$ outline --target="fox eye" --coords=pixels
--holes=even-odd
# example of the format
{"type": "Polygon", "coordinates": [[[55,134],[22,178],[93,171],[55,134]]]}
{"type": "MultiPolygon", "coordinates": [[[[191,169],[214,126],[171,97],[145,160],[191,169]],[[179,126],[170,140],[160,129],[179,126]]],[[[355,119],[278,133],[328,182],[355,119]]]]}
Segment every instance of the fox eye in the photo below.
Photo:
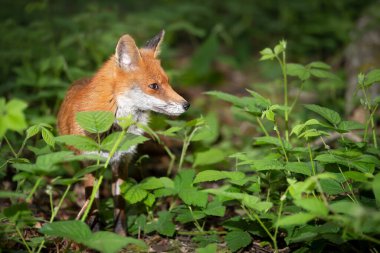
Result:
{"type": "Polygon", "coordinates": [[[151,83],[153,84],[149,84],[149,88],[153,89],[154,90],[158,90],[159,89],[159,85],[156,83],[151,83]]]}

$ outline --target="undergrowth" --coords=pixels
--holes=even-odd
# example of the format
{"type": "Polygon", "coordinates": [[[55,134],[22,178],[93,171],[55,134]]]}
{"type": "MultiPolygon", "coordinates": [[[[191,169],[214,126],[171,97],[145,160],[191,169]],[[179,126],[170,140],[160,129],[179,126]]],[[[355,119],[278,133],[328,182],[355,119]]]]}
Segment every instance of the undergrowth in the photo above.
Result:
{"type": "MultiPolygon", "coordinates": [[[[232,104],[230,112],[236,119],[257,129],[257,136],[243,136],[239,146],[229,139],[218,140],[220,129],[216,116],[211,114],[189,121],[167,120],[167,128],[161,131],[141,125],[149,137],[127,134],[128,127],[135,124],[130,117],[117,119],[122,131],[111,134],[104,139],[70,135],[54,136],[53,127],[43,123],[28,125],[25,119],[26,104],[20,100],[0,101],[0,137],[2,141],[1,152],[7,156],[1,167],[1,174],[12,176],[13,190],[1,191],[0,196],[5,200],[0,212],[2,247],[23,249],[29,252],[38,252],[57,247],[62,251],[73,250],[73,241],[78,251],[89,248],[104,252],[116,252],[124,247],[133,248],[135,252],[147,252],[148,246],[143,240],[153,234],[171,238],[181,235],[190,236],[198,252],[233,252],[250,247],[254,243],[277,252],[286,249],[296,252],[344,252],[349,250],[378,252],[380,241],[380,164],[376,128],[376,119],[380,97],[370,97],[367,90],[380,80],[380,69],[358,74],[358,91],[363,95],[362,104],[366,112],[365,124],[343,119],[337,111],[314,104],[299,105],[298,99],[306,82],[311,79],[340,79],[330,71],[330,66],[322,62],[314,62],[304,65],[287,62],[285,41],[281,41],[277,46],[261,50],[262,61],[277,61],[282,73],[283,104],[274,103],[254,90],[247,90],[247,96],[239,97],[218,91],[210,91],[205,94],[232,104]],[[166,175],[159,177],[147,177],[139,182],[131,178],[122,185],[122,193],[128,205],[128,237],[122,237],[109,231],[112,220],[105,218],[105,231],[93,232],[84,222],[96,193],[109,172],[108,164],[113,154],[144,142],[150,138],[161,145],[170,159],[166,175]],[[68,219],[58,218],[65,202],[75,202],[75,196],[71,194],[75,185],[81,182],[86,173],[95,173],[97,180],[89,205],[80,220],[71,215],[68,219]],[[182,151],[176,152],[162,141],[162,136],[183,141],[182,151]],[[22,146],[16,147],[7,136],[24,130],[22,146]],[[289,84],[298,84],[298,93],[290,100],[289,84]],[[67,149],[67,145],[93,154],[77,155],[67,149]],[[81,169],[79,161],[92,160],[93,165],[81,169]],[[46,199],[48,208],[36,206],[40,199],[46,199]],[[106,159],[96,154],[101,151],[108,151],[111,155],[106,159]],[[298,117],[301,110],[307,118],[298,117]]],[[[107,131],[116,120],[110,112],[80,112],[75,117],[83,129],[98,136],[107,131]]],[[[103,214],[112,209],[109,199],[104,200],[103,214]]]]}

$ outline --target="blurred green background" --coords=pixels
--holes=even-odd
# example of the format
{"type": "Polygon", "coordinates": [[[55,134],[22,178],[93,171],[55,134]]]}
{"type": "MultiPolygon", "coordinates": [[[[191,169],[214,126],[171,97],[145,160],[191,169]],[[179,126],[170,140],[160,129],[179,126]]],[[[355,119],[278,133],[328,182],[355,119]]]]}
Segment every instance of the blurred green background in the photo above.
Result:
{"type": "MultiPolygon", "coordinates": [[[[122,34],[130,33],[140,46],[162,29],[167,30],[161,58],[166,69],[176,89],[183,90],[191,100],[199,99],[203,90],[219,89],[238,94],[244,92],[245,88],[254,86],[275,97],[276,82],[268,86],[266,82],[280,76],[280,69],[269,63],[259,64],[259,51],[266,47],[275,45],[280,39],[286,39],[288,43],[288,54],[291,62],[307,63],[313,60],[322,60],[332,64],[335,70],[345,66],[345,49],[365,32],[356,26],[361,17],[371,17],[367,26],[369,30],[379,24],[379,1],[369,0],[358,1],[354,0],[333,1],[325,0],[306,1],[302,0],[284,1],[277,0],[203,1],[199,0],[187,1],[162,0],[150,1],[49,1],[3,0],[0,12],[0,96],[10,99],[16,97],[25,100],[29,105],[27,116],[30,123],[46,122],[53,125],[58,108],[67,88],[71,82],[82,77],[91,76],[96,70],[113,52],[118,39],[122,34]]],[[[327,93],[321,99],[324,104],[339,97],[338,105],[344,106],[343,94],[345,89],[345,81],[338,83],[321,83],[317,86],[312,83],[304,85],[312,90],[327,93]]],[[[202,112],[204,103],[200,102],[198,107],[191,109],[196,113],[202,112]]],[[[344,70],[340,70],[340,76],[345,80],[344,70]]]]}

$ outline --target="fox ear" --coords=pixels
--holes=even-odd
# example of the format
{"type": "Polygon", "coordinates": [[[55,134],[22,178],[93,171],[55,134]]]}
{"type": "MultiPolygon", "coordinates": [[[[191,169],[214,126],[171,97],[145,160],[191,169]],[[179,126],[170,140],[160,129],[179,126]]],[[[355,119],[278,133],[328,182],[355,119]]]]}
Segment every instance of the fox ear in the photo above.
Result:
{"type": "Polygon", "coordinates": [[[129,35],[123,35],[119,40],[117,45],[116,48],[115,57],[116,55],[116,61],[119,67],[127,71],[137,69],[141,61],[141,58],[140,53],[137,47],[133,38],[129,35]]]}
{"type": "Polygon", "coordinates": [[[145,48],[154,50],[154,56],[157,57],[160,53],[160,47],[161,43],[163,40],[165,33],[164,29],[163,31],[162,29],[158,34],[148,41],[146,43],[144,47],[145,48]]]}

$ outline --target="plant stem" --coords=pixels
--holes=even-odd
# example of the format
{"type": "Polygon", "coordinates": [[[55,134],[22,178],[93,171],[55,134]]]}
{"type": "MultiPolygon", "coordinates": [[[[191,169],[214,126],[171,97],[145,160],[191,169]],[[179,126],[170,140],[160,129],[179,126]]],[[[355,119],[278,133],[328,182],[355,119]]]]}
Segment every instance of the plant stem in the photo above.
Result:
{"type": "Polygon", "coordinates": [[[278,248],[277,244],[276,237],[275,237],[270,233],[268,229],[256,213],[252,212],[252,214],[243,206],[245,205],[241,205],[241,206],[251,220],[253,221],[257,220],[258,221],[260,225],[264,230],[270,238],[272,240],[274,248],[276,253],[278,252],[278,248]],[[252,216],[253,214],[253,218],[252,216]]]}
{"type": "Polygon", "coordinates": [[[17,159],[21,154],[22,152],[25,147],[26,143],[28,139],[26,138],[25,138],[17,154],[17,159]]]}
{"type": "Polygon", "coordinates": [[[36,191],[42,180],[42,177],[38,177],[38,178],[35,183],[31,191],[26,199],[26,202],[29,202],[33,196],[36,191]]]}
{"type": "Polygon", "coordinates": [[[259,117],[256,117],[256,119],[259,125],[263,132],[264,132],[265,136],[269,136],[269,134],[265,128],[262,122],[259,117]]]}
{"type": "Polygon", "coordinates": [[[16,153],[8,139],[4,134],[4,138],[6,142],[9,147],[15,158],[19,158],[18,157],[16,153]]]}
{"type": "Polygon", "coordinates": [[[185,136],[183,146],[181,153],[178,169],[179,172],[182,168],[182,167],[187,150],[190,144],[191,140],[193,137],[195,133],[199,128],[200,127],[195,127],[191,133],[188,137],[186,133],[185,136]]]}
{"type": "Polygon", "coordinates": [[[167,171],[167,175],[168,177],[171,173],[175,162],[176,157],[166,145],[163,145],[164,148],[166,152],[170,158],[170,161],[169,166],[167,171]]]}
{"type": "MultiPolygon", "coordinates": [[[[53,222],[55,217],[60,209],[62,204],[68,193],[71,187],[71,184],[69,184],[66,189],[59,202],[56,208],[52,208],[52,212],[51,217],[49,221],[49,223],[51,223],[53,222]]],[[[38,248],[37,253],[39,253],[42,249],[45,243],[45,240],[43,240],[38,248]]],[[[51,204],[52,206],[52,197],[50,193],[51,204]]]]}
{"type": "Polygon", "coordinates": [[[278,138],[282,149],[283,150],[286,161],[288,162],[287,152],[286,152],[283,141],[278,130],[277,124],[275,122],[275,126],[274,128],[276,132],[278,138]]]}
{"type": "Polygon", "coordinates": [[[316,175],[314,161],[313,162],[313,157],[311,147],[309,142],[307,143],[308,145],[309,156],[312,168],[313,173],[314,177],[316,175]]]}
{"type": "Polygon", "coordinates": [[[304,86],[304,82],[306,81],[302,81],[301,83],[301,87],[298,90],[295,98],[291,106],[290,105],[289,113],[290,115],[291,111],[295,108],[294,107],[297,103],[299,98],[304,86]]]}
{"type": "Polygon", "coordinates": [[[32,250],[31,250],[26,242],[24,237],[21,232],[17,226],[16,224],[15,228],[16,226],[16,230],[21,239],[23,243],[27,249],[29,253],[32,253],[32,250]]]}
{"type": "Polygon", "coordinates": [[[188,206],[189,209],[192,217],[194,221],[194,224],[199,231],[200,232],[204,232],[202,225],[201,227],[200,225],[196,219],[195,219],[191,206],[188,206]]]}

